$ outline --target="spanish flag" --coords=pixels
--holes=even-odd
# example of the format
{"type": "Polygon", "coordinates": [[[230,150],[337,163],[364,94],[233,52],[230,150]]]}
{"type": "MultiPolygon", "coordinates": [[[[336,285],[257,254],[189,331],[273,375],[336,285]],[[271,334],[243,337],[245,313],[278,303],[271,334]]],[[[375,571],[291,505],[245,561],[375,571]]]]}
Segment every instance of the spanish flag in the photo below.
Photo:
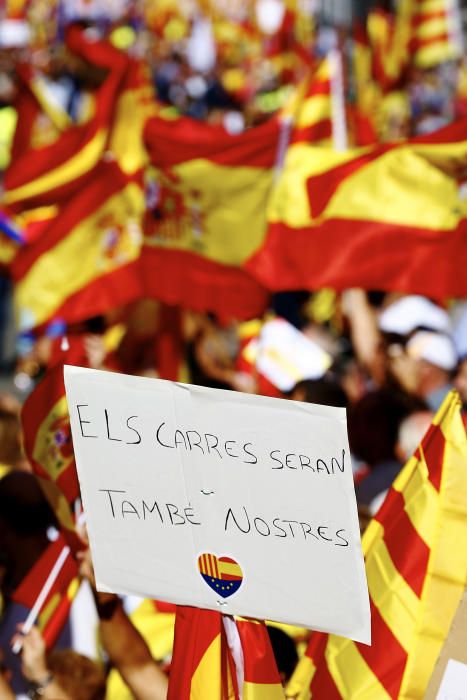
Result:
{"type": "Polygon", "coordinates": [[[428,69],[447,61],[455,60],[461,57],[463,53],[462,25],[459,6],[457,0],[414,0],[414,12],[412,20],[412,27],[411,50],[414,64],[423,69],[428,69]]]}
{"type": "Polygon", "coordinates": [[[461,297],[467,295],[467,279],[464,273],[464,261],[467,247],[467,201],[462,198],[457,179],[461,176],[467,152],[466,123],[465,119],[427,137],[391,145],[381,145],[339,152],[303,144],[293,144],[288,150],[283,170],[268,203],[268,231],[265,242],[248,261],[246,268],[271,290],[277,290],[361,287],[421,294],[442,299],[450,296],[461,297]]]}
{"type": "Polygon", "coordinates": [[[48,144],[34,147],[34,131],[35,117],[42,113],[46,102],[40,99],[37,81],[28,69],[23,69],[20,73],[23,81],[19,99],[17,128],[13,142],[11,164],[5,173],[3,203],[17,211],[56,203],[67,198],[81,187],[85,179],[100,161],[108,146],[110,130],[118,96],[127,72],[129,59],[107,41],[91,41],[82,29],[74,25],[67,29],[66,43],[69,50],[105,73],[105,77],[94,95],[95,108],[92,117],[82,124],[70,123],[65,114],[52,107],[48,108],[48,115],[58,132],[54,132],[48,144]]]}
{"type": "Polygon", "coordinates": [[[284,698],[284,694],[265,624],[254,620],[225,618],[218,612],[178,606],[176,616],[174,649],[169,683],[168,700],[241,700],[279,700],[284,698]],[[233,646],[242,651],[243,661],[238,658],[234,659],[232,651],[233,646]]]}
{"type": "Polygon", "coordinates": [[[74,197],[61,208],[60,213],[35,243],[25,247],[16,255],[12,268],[12,276],[15,283],[14,296],[20,330],[26,330],[42,326],[57,318],[72,323],[100,314],[116,306],[123,305],[141,296],[142,291],[138,267],[142,242],[141,221],[145,203],[141,185],[137,177],[132,178],[125,176],[115,162],[102,162],[95,171],[94,176],[74,197]]]}
{"type": "MultiPolygon", "coordinates": [[[[63,563],[55,580],[44,600],[39,612],[37,624],[44,638],[48,649],[52,648],[59,636],[68,618],[73,600],[79,589],[78,568],[77,564],[70,552],[65,553],[63,563]]],[[[51,572],[67,546],[64,536],[60,535],[55,541],[50,543],[26,575],[11,596],[11,601],[29,609],[33,608],[51,572]]]]}
{"type": "Polygon", "coordinates": [[[427,686],[467,582],[467,440],[461,416],[461,403],[457,393],[451,392],[446,398],[420,445],[394,482],[383,504],[363,535],[363,546],[372,612],[372,645],[368,646],[333,635],[312,634],[308,653],[300,663],[287,689],[287,697],[304,699],[312,698],[344,699],[365,697],[369,700],[406,700],[424,697],[427,686]]]}
{"type": "Polygon", "coordinates": [[[69,545],[75,550],[82,549],[82,544],[75,531],[74,516],[72,510],[75,501],[80,494],[73,449],[70,424],[63,377],[63,363],[48,372],[45,377],[35,388],[23,405],[22,419],[25,453],[55,514],[69,545]]]}
{"type": "Polygon", "coordinates": [[[222,316],[242,318],[254,317],[262,312],[267,302],[267,292],[244,270],[244,264],[263,240],[266,224],[266,205],[271,189],[279,139],[279,122],[273,120],[235,136],[228,134],[223,127],[202,123],[186,117],[171,119],[154,117],[146,123],[145,139],[151,162],[155,169],[153,177],[147,184],[150,209],[145,220],[145,243],[142,258],[143,277],[146,295],[172,305],[178,304],[196,310],[210,310],[222,316]]]}

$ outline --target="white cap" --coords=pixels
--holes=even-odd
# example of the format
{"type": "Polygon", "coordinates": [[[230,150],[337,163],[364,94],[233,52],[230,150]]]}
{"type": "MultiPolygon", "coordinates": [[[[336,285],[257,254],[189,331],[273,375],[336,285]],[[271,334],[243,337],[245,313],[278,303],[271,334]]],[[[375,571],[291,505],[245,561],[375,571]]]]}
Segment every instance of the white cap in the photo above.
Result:
{"type": "Polygon", "coordinates": [[[379,319],[379,327],[381,331],[388,333],[396,333],[400,335],[407,335],[416,329],[421,327],[444,333],[449,333],[451,329],[451,324],[449,316],[446,311],[422,296],[406,296],[396,301],[383,311],[379,319]]]}
{"type": "Polygon", "coordinates": [[[0,48],[18,48],[27,46],[31,37],[30,27],[26,21],[18,19],[4,19],[0,21],[0,48]]]}
{"type": "Polygon", "coordinates": [[[201,73],[206,73],[210,71],[214,68],[216,61],[216,48],[211,21],[205,18],[199,17],[194,20],[192,31],[187,43],[187,48],[186,50],[188,62],[192,69],[201,73]]]}
{"type": "Polygon", "coordinates": [[[454,344],[449,336],[435,332],[419,331],[413,335],[407,344],[406,349],[408,355],[413,358],[418,360],[422,359],[429,363],[447,371],[453,370],[457,364],[457,355],[454,344]]]}

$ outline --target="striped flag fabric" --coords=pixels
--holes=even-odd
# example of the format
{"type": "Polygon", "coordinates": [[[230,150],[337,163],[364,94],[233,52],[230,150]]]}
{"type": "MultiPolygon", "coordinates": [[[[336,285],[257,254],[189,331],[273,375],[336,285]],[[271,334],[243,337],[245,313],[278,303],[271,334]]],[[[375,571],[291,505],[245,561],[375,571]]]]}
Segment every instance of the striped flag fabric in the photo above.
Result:
{"type": "Polygon", "coordinates": [[[88,175],[100,161],[108,145],[109,134],[118,95],[128,69],[128,58],[106,41],[91,41],[82,29],[75,24],[67,29],[66,42],[68,49],[81,58],[99,68],[109,72],[94,96],[95,110],[91,118],[82,124],[62,124],[62,132],[47,145],[35,147],[31,142],[36,115],[41,111],[36,92],[30,82],[32,78],[29,70],[21,71],[23,85],[18,106],[19,116],[13,142],[11,163],[4,176],[3,202],[14,211],[54,204],[67,198],[78,190],[88,175]]]}
{"type": "Polygon", "coordinates": [[[368,700],[406,700],[423,697],[467,581],[467,439],[461,415],[461,400],[453,390],[446,398],[422,441],[393,484],[383,504],[363,535],[363,543],[372,614],[372,645],[368,646],[332,635],[313,634],[308,649],[287,689],[287,697],[300,699],[319,698],[338,700],[364,698],[368,700]]]}
{"type": "Polygon", "coordinates": [[[41,327],[57,318],[72,323],[103,313],[110,308],[128,303],[141,296],[142,290],[139,275],[139,259],[142,242],[141,222],[144,209],[144,196],[139,176],[127,177],[115,162],[102,162],[95,171],[94,176],[81,190],[64,205],[36,242],[23,248],[16,254],[11,270],[14,283],[14,298],[20,331],[41,327]]]}
{"type": "Polygon", "coordinates": [[[293,129],[291,135],[291,143],[300,142],[307,142],[316,145],[330,145],[332,141],[332,111],[331,88],[331,62],[329,58],[324,58],[318,65],[315,70],[310,69],[309,74],[295,92],[292,98],[292,106],[287,108],[294,110],[293,121],[293,129]]]}
{"type": "MultiPolygon", "coordinates": [[[[46,643],[47,649],[51,649],[59,636],[68,618],[73,600],[79,588],[78,566],[74,558],[69,553],[60,571],[43,603],[36,623],[40,629],[46,643]]],[[[55,541],[50,543],[11,595],[11,601],[27,608],[32,609],[51,571],[67,543],[61,534],[55,541]]]]}
{"type": "Polygon", "coordinates": [[[303,144],[293,144],[289,147],[282,172],[268,203],[268,230],[264,242],[248,260],[246,267],[264,285],[272,291],[330,287],[337,289],[356,287],[421,294],[436,298],[461,297],[467,295],[467,280],[462,270],[467,246],[467,202],[462,196],[457,177],[461,177],[467,146],[466,123],[464,119],[429,136],[391,145],[379,145],[339,152],[303,144]]]}
{"type": "Polygon", "coordinates": [[[279,700],[285,698],[265,623],[253,620],[226,618],[218,612],[178,606],[176,616],[174,649],[169,683],[168,700],[241,700],[279,700]]]}
{"type": "Polygon", "coordinates": [[[23,429],[25,451],[33,471],[37,477],[41,487],[55,514],[69,546],[75,551],[82,549],[82,544],[75,530],[73,506],[80,493],[76,469],[63,376],[63,362],[50,370],[29,396],[23,405],[21,417],[23,429]]]}
{"type": "Polygon", "coordinates": [[[145,140],[155,175],[148,183],[149,212],[145,218],[142,272],[146,296],[155,297],[168,304],[180,305],[197,310],[210,310],[224,317],[250,318],[261,314],[269,297],[262,286],[245,271],[244,264],[263,239],[266,225],[265,210],[272,183],[279,138],[279,125],[276,119],[237,135],[230,135],[222,127],[195,121],[187,117],[168,119],[159,116],[149,119],[145,129],[145,140]]]}
{"type": "Polygon", "coordinates": [[[414,65],[423,69],[428,69],[447,61],[457,60],[463,53],[462,25],[458,0],[415,0],[412,21],[411,51],[414,65]]]}
{"type": "Polygon", "coordinates": [[[372,73],[380,88],[385,92],[394,88],[401,79],[410,62],[410,45],[412,34],[412,22],[413,4],[412,0],[401,0],[398,4],[394,16],[378,8],[373,9],[368,16],[366,29],[372,57],[372,73]]]}

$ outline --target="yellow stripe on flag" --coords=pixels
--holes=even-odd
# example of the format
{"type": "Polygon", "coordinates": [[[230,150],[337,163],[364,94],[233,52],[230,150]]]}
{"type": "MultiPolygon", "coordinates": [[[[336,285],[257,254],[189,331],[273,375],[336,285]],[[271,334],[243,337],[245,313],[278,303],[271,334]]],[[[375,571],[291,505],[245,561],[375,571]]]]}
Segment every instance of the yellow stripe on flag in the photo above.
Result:
{"type": "Polygon", "coordinates": [[[192,676],[190,698],[193,700],[202,700],[202,698],[222,698],[222,688],[221,667],[220,663],[221,655],[221,636],[217,635],[205,652],[198,666],[192,676]]]}
{"type": "Polygon", "coordinates": [[[420,609],[420,601],[408,583],[398,571],[393,563],[383,538],[385,529],[377,522],[375,528],[378,532],[373,541],[371,550],[366,559],[366,571],[369,591],[372,601],[396,639],[398,640],[406,652],[410,651],[414,628],[420,609]]]}
{"type": "Polygon", "coordinates": [[[316,671],[316,667],[313,661],[305,654],[299,661],[289,682],[286,687],[286,697],[296,700],[310,700],[310,685],[316,671]]]}
{"type": "Polygon", "coordinates": [[[282,686],[276,683],[272,684],[263,684],[248,682],[244,682],[243,689],[242,700],[284,700],[284,692],[282,686]]]}
{"type": "Polygon", "coordinates": [[[272,182],[273,170],[259,167],[235,166],[223,166],[204,159],[194,159],[171,168],[172,177],[170,181],[162,181],[161,192],[166,198],[179,201],[179,208],[164,213],[164,217],[153,236],[146,237],[145,244],[150,246],[191,251],[199,254],[201,249],[204,258],[228,265],[241,265],[256,251],[263,241],[266,227],[265,209],[272,182]]]}
{"type": "Polygon", "coordinates": [[[240,567],[236,564],[225,562],[219,562],[220,566],[220,573],[223,574],[227,574],[241,576],[242,574],[240,567]]]}
{"type": "Polygon", "coordinates": [[[416,457],[412,457],[413,469],[411,474],[406,470],[401,471],[402,479],[397,479],[393,486],[395,490],[402,494],[405,505],[405,510],[414,527],[427,546],[431,548],[434,543],[437,510],[439,506],[439,495],[428,477],[428,470],[424,459],[418,461],[416,457]]]}
{"type": "Polygon", "coordinates": [[[304,100],[303,104],[297,115],[296,126],[300,128],[310,126],[326,119],[330,119],[332,114],[332,109],[330,95],[319,94],[317,95],[311,96],[304,100]]]}
{"type": "Polygon", "coordinates": [[[411,700],[415,697],[423,697],[436,662],[449,630],[451,623],[467,582],[467,441],[460,411],[460,401],[456,392],[451,392],[438,413],[434,422],[440,425],[446,438],[438,512],[436,541],[430,555],[427,578],[422,593],[421,613],[417,621],[414,641],[408,657],[398,700],[411,700]]]}
{"type": "Polygon", "coordinates": [[[144,209],[144,196],[140,188],[134,183],[129,183],[124,189],[111,197],[92,215],[80,221],[62,241],[39,257],[25,276],[17,284],[15,294],[15,303],[19,313],[38,324],[47,321],[66,299],[100,276],[136,259],[139,255],[141,240],[139,225],[139,213],[144,209]],[[114,236],[118,234],[117,253],[110,255],[107,244],[110,233],[114,245],[114,236]]]}
{"type": "Polygon", "coordinates": [[[343,699],[348,700],[392,700],[387,692],[361,655],[356,645],[353,641],[332,635],[329,639],[325,652],[325,656],[329,671],[343,699]]]}
{"type": "Polygon", "coordinates": [[[416,34],[417,39],[424,40],[440,37],[448,32],[448,24],[445,17],[434,17],[423,22],[417,27],[416,34]]]}
{"type": "Polygon", "coordinates": [[[27,199],[36,196],[65,184],[76,179],[90,170],[98,161],[105,146],[107,135],[107,130],[103,129],[96,133],[94,137],[75,155],[67,160],[64,164],[24,185],[12,190],[4,191],[3,200],[6,204],[11,204],[20,200],[27,199]]]}

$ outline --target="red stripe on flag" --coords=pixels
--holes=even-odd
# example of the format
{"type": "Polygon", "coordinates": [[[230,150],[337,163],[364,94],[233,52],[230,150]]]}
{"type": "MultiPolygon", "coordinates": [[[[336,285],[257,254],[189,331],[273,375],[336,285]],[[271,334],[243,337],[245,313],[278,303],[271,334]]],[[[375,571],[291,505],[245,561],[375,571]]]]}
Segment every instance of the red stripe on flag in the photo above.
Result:
{"type": "Polygon", "coordinates": [[[97,277],[80,290],[70,296],[59,306],[54,310],[53,315],[37,328],[39,333],[43,328],[53,318],[63,319],[69,324],[81,321],[103,313],[109,310],[129,303],[138,299],[143,295],[140,276],[139,260],[136,260],[113,271],[97,277]]]}
{"type": "Polygon", "coordinates": [[[224,265],[213,261],[191,252],[144,246],[141,265],[145,296],[158,299],[168,304],[183,306],[190,309],[202,311],[209,310],[216,313],[220,319],[247,319],[261,316],[268,302],[269,294],[244,268],[224,265]]]}
{"type": "Polygon", "coordinates": [[[421,444],[424,458],[428,468],[429,479],[438,492],[440,491],[444,456],[446,441],[440,426],[432,424],[426,434],[421,444]]]}
{"type": "Polygon", "coordinates": [[[437,299],[467,296],[467,279],[464,262],[467,243],[467,219],[462,220],[456,229],[449,231],[431,231],[383,222],[342,219],[327,219],[320,226],[296,229],[281,222],[270,223],[265,243],[245,266],[260,282],[273,291],[332,287],[337,290],[356,287],[421,294],[437,299]]]}
{"type": "Polygon", "coordinates": [[[420,597],[426,575],[430,553],[429,548],[415,529],[405,510],[404,496],[399,492],[391,488],[382,506],[374,518],[384,526],[384,541],[393,562],[398,571],[419,598],[420,597]]]}
{"type": "Polygon", "coordinates": [[[372,636],[372,645],[368,646],[360,643],[356,644],[360,653],[391,698],[397,700],[407,659],[407,655],[403,648],[386,624],[370,598],[372,636]]]}
{"type": "Polygon", "coordinates": [[[292,132],[290,143],[305,142],[310,144],[327,139],[332,138],[332,123],[330,119],[323,119],[309,126],[299,127],[295,128],[292,132]]]}
{"type": "Polygon", "coordinates": [[[430,37],[414,39],[411,43],[411,51],[418,51],[431,45],[440,43],[451,44],[453,40],[451,36],[447,32],[443,32],[439,34],[430,37]]]}
{"type": "Polygon", "coordinates": [[[280,679],[266,625],[263,623],[256,623],[245,620],[236,620],[237,627],[243,651],[244,665],[244,678],[246,682],[261,684],[280,684],[280,679]]]}
{"type": "Polygon", "coordinates": [[[153,165],[163,170],[194,159],[206,159],[219,165],[230,166],[242,166],[262,168],[271,168],[275,165],[280,128],[278,119],[272,118],[265,123],[236,135],[231,135],[221,126],[210,125],[184,116],[174,120],[166,120],[159,117],[153,117],[147,121],[144,132],[144,140],[153,165]]]}
{"type": "Polygon", "coordinates": [[[311,682],[310,689],[312,692],[312,697],[318,700],[348,700],[340,694],[330,673],[325,659],[323,658],[321,662],[318,666],[311,682]]]}
{"type": "Polygon", "coordinates": [[[15,260],[12,272],[13,276],[16,281],[21,279],[38,259],[66,237],[89,216],[98,211],[105,201],[122,190],[130,181],[138,181],[139,177],[131,178],[124,175],[118,165],[114,162],[104,162],[93,172],[93,180],[84,188],[66,205],[61,210],[59,215],[52,219],[40,237],[34,244],[21,249],[21,253],[15,260]]]}
{"type": "Polygon", "coordinates": [[[448,20],[450,13],[445,9],[440,9],[440,10],[428,12],[420,11],[416,11],[412,18],[412,26],[414,29],[427,22],[431,21],[435,19],[444,19],[448,20]]]}

